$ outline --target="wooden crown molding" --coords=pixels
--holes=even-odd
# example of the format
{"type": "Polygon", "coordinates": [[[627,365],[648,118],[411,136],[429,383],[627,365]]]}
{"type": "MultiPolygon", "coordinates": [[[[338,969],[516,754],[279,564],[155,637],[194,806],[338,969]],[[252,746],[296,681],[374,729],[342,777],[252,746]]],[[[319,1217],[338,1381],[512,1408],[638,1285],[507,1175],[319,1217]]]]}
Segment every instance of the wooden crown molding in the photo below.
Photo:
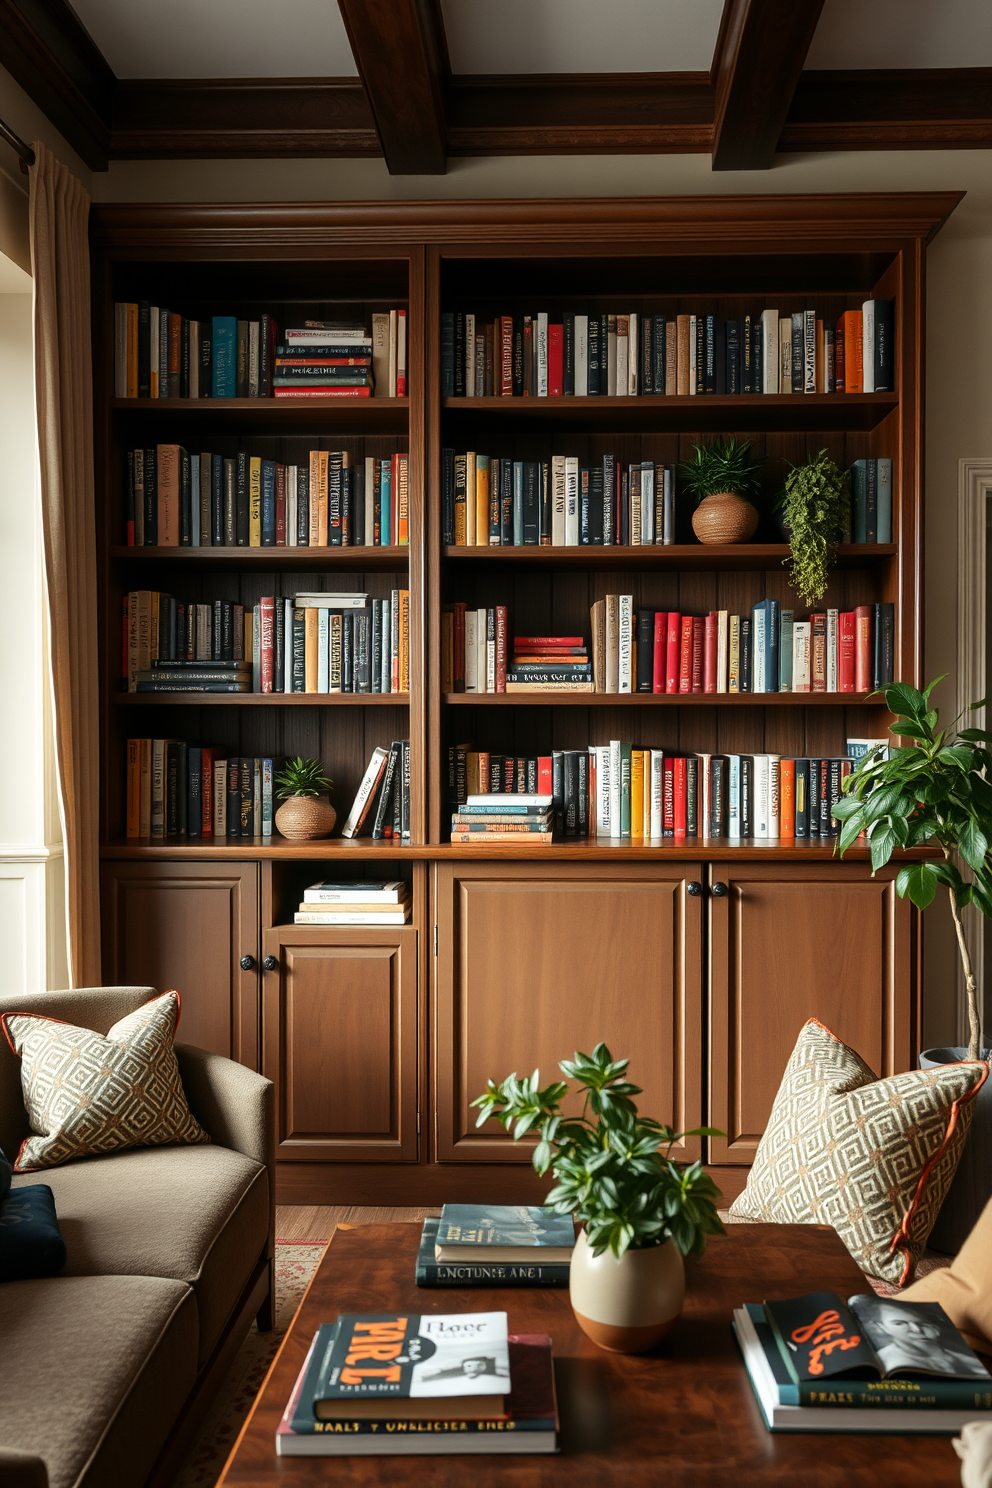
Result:
{"type": "Polygon", "coordinates": [[[823,6],[823,0],[725,0],[712,68],[716,97],[712,136],[713,170],[749,170],[770,168],[823,6]]]}
{"type": "Polygon", "coordinates": [[[779,151],[984,148],[992,147],[992,68],[958,69],[807,71],[802,74],[778,146],[779,151]]]}
{"type": "Polygon", "coordinates": [[[65,0],[0,0],[0,36],[3,42],[0,61],[91,169],[106,170],[110,148],[110,124],[116,77],[65,0]]]}

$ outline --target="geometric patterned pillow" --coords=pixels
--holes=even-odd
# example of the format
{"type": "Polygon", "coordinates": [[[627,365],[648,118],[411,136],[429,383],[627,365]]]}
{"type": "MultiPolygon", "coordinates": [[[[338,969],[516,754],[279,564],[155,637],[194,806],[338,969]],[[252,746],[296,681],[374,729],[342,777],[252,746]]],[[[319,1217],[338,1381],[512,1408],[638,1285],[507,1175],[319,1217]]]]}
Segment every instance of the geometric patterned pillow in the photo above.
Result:
{"type": "Polygon", "coordinates": [[[955,1172],[973,1112],[971,1103],[990,1072],[985,1062],[965,1062],[878,1079],[864,1062],[815,1018],[804,1025],[788,1064],[744,1191],[729,1210],[733,1218],[832,1225],[864,1273],[904,1286],[911,1277],[955,1172]]]}
{"type": "Polygon", "coordinates": [[[108,1153],[130,1147],[177,1143],[200,1144],[211,1140],[189,1111],[173,1046],[180,1005],[178,992],[170,991],[150,1001],[114,1025],[106,1036],[41,1015],[10,1013],[0,1019],[12,1050],[21,1057],[22,1092],[32,1134],[23,1142],[13,1169],[20,1173],[48,1168],[75,1158],[108,1153]]]}

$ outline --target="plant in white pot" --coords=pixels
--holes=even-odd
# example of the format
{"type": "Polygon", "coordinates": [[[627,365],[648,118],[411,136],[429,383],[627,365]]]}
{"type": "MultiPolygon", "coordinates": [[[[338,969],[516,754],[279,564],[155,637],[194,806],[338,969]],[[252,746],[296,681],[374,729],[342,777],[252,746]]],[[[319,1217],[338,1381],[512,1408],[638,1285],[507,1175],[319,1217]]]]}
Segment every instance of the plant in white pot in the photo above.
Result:
{"type": "Polygon", "coordinates": [[[652,1347],[664,1337],[681,1313],[685,1285],[682,1256],[703,1254],[707,1236],[725,1233],[714,1202],[721,1194],[699,1161],[686,1165],[671,1159],[671,1148],[683,1136],[721,1134],[708,1127],[681,1134],[639,1113],[632,1098],[642,1090],[625,1079],[629,1060],[614,1060],[607,1046],[600,1042],[590,1055],[579,1052],[559,1065],[564,1075],[576,1080],[584,1097],[579,1115],[566,1115],[562,1108],[571,1090],[566,1080],[541,1088],[539,1070],[522,1080],[514,1073],[498,1084],[490,1080],[486,1092],[472,1103],[480,1109],[479,1126],[493,1116],[518,1139],[532,1132],[539,1136],[531,1161],[539,1175],[551,1170],[556,1181],[545,1202],[558,1212],[571,1213],[582,1225],[570,1266],[570,1296],[578,1323],[593,1341],[612,1352],[637,1353],[652,1347]]]}
{"type": "MultiPolygon", "coordinates": [[[[921,1056],[921,1067],[988,1058],[990,1050],[984,1049],[975,975],[961,917],[962,908],[975,903],[985,917],[992,919],[992,757],[987,730],[957,727],[961,714],[941,731],[938,710],[930,706],[929,697],[943,677],[935,679],[921,692],[905,683],[894,683],[881,690],[894,720],[888,728],[893,735],[913,741],[907,746],[869,752],[844,782],[846,797],[834,808],[841,825],[838,847],[841,857],[864,831],[870,848],[873,872],[887,863],[898,848],[936,847],[942,856],[905,863],[896,876],[896,891],[923,911],[943,888],[948,896],[964,978],[969,1032],[969,1046],[925,1050],[921,1056]]],[[[974,1104],[974,1117],[959,1168],[929,1240],[933,1248],[957,1251],[992,1193],[992,1083],[987,1080],[974,1104]]],[[[963,711],[972,712],[985,706],[984,698],[963,711]]]]}

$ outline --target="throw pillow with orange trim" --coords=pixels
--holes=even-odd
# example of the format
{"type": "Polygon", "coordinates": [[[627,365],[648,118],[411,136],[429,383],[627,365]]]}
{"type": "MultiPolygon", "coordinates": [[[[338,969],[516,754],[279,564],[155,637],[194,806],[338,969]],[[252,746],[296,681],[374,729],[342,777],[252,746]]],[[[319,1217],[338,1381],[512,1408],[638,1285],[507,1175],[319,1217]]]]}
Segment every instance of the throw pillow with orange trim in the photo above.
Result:
{"type": "Polygon", "coordinates": [[[13,1170],[20,1173],[49,1168],[75,1158],[102,1155],[132,1147],[171,1144],[203,1144],[211,1140],[188,1109],[173,1044],[180,1008],[179,993],[172,990],[154,998],[114,1025],[105,1036],[42,1015],[10,1012],[0,1019],[11,1049],[21,1058],[22,1092],[32,1134],[23,1141],[13,1170]]]}
{"type": "Polygon", "coordinates": [[[863,1272],[901,1286],[910,1280],[958,1164],[974,1108],[971,1103],[989,1073],[985,1062],[963,1062],[879,1079],[860,1057],[815,1018],[803,1026],[784,1075],[745,1189],[729,1210],[732,1217],[782,1223],[828,1224],[834,1227],[863,1272]]]}

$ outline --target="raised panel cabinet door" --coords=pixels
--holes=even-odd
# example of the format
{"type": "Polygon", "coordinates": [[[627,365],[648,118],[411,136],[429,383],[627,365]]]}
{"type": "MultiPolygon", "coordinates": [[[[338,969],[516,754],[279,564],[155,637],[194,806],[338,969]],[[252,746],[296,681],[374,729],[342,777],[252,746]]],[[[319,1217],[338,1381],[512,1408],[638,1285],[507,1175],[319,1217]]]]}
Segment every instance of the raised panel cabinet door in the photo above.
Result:
{"type": "Polygon", "coordinates": [[[416,1161],[418,1154],[417,1119],[417,933],[415,929],[348,930],[284,926],[264,931],[263,1012],[263,1072],[277,1084],[277,1156],[287,1160],[416,1161]]]}
{"type": "Polygon", "coordinates": [[[182,1000],[177,1039],[236,1060],[253,1068],[258,1068],[259,976],[257,962],[259,942],[259,893],[257,864],[250,863],[105,861],[101,871],[104,980],[109,984],[149,984],[161,990],[176,988],[182,1000]],[[242,970],[241,957],[252,957],[252,968],[242,970]]]}
{"type": "MultiPolygon", "coordinates": [[[[701,896],[686,892],[701,876],[698,865],[447,864],[437,865],[438,948],[435,995],[436,1155],[439,1161],[529,1162],[531,1141],[514,1142],[494,1121],[477,1131],[471,1101],[486,1088],[487,1080],[540,1069],[544,1085],[559,1077],[558,1061],[604,1040],[615,1058],[630,1058],[629,1078],[644,1090],[637,1099],[642,1113],[683,1130],[701,1124],[701,896]]],[[[698,1155],[699,1140],[690,1138],[677,1152],[698,1155]]]]}
{"type": "Polygon", "coordinates": [[[913,1061],[913,916],[910,905],[895,894],[895,866],[881,871],[872,879],[868,865],[767,865],[719,863],[710,867],[710,885],[726,885],[726,893],[707,892],[710,921],[710,1124],[727,1133],[725,1138],[710,1138],[710,1159],[717,1163],[750,1163],[765,1127],[787,1063],[802,1025],[814,1016],[851,1047],[881,1076],[908,1069],[913,1061]]]}

